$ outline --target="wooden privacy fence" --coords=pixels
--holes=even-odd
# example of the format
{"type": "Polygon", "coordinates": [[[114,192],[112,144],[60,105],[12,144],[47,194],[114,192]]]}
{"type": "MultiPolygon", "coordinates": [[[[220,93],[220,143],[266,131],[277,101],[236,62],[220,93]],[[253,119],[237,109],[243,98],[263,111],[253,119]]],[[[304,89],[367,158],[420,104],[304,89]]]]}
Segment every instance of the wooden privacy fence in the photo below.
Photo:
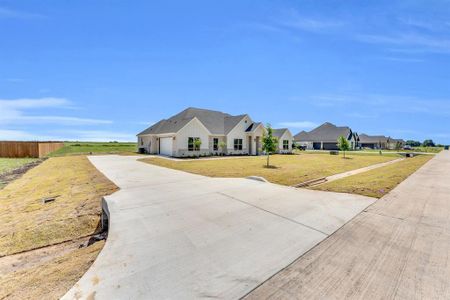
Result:
{"type": "Polygon", "coordinates": [[[64,143],[60,142],[29,142],[7,141],[0,141],[0,157],[6,157],[15,158],[28,157],[39,158],[43,157],[49,153],[57,150],[64,146],[64,143]]]}

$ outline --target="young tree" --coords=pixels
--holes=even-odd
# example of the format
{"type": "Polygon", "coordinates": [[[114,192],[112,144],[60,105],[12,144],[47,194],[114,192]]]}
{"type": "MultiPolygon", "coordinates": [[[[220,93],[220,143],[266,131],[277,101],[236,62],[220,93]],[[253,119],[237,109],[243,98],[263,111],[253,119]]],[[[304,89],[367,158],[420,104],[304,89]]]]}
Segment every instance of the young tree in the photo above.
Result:
{"type": "Polygon", "coordinates": [[[262,150],[266,152],[267,158],[267,167],[269,167],[269,162],[270,154],[276,151],[278,143],[278,139],[275,137],[273,137],[273,131],[270,124],[266,124],[266,133],[264,133],[262,140],[262,150]]]}
{"type": "Polygon", "coordinates": [[[198,158],[200,155],[200,148],[202,143],[200,139],[201,138],[197,138],[195,139],[194,140],[193,144],[194,146],[194,150],[197,151],[198,151],[198,158]]]}
{"type": "Polygon", "coordinates": [[[225,152],[225,148],[226,150],[227,145],[224,141],[220,141],[222,142],[219,142],[218,146],[222,149],[222,154],[226,153],[225,152]]]}
{"type": "Polygon", "coordinates": [[[346,157],[345,154],[346,151],[350,150],[350,145],[348,141],[344,136],[340,136],[337,141],[338,143],[338,147],[342,152],[343,150],[344,158],[346,157]]]}

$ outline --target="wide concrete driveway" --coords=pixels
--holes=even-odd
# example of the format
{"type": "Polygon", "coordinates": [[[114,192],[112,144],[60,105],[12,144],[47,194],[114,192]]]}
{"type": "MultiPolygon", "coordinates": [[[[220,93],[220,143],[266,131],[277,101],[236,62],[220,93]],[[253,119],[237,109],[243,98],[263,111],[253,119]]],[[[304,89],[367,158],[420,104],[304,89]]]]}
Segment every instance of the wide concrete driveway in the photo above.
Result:
{"type": "Polygon", "coordinates": [[[372,198],[353,195],[296,189],[248,179],[226,179],[205,177],[155,166],[136,161],[138,157],[114,156],[91,156],[90,161],[122,190],[106,198],[110,214],[109,236],[104,248],[93,265],[75,286],[65,295],[64,299],[181,299],[204,298],[236,299],[241,297],[276,273],[331,234],[373,202],[372,198]]]}

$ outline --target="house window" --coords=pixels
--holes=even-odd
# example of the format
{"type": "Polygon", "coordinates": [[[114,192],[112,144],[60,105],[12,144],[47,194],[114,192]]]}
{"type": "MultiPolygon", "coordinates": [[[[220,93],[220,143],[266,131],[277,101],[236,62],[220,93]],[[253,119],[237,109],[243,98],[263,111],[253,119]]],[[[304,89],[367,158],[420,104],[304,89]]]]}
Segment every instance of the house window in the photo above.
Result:
{"type": "Polygon", "coordinates": [[[243,149],[242,144],[243,140],[241,139],[234,139],[234,150],[241,150],[243,149]]]}
{"type": "Polygon", "coordinates": [[[194,141],[200,140],[200,138],[198,137],[189,137],[188,140],[188,151],[199,151],[200,149],[200,147],[199,146],[194,144],[194,141]]]}
{"type": "Polygon", "coordinates": [[[289,140],[283,140],[283,150],[289,150],[289,140]]]}
{"type": "Polygon", "coordinates": [[[218,151],[218,147],[219,139],[217,138],[213,138],[213,151],[218,151]]]}
{"type": "Polygon", "coordinates": [[[140,145],[143,146],[143,138],[140,138],[140,145]]]}

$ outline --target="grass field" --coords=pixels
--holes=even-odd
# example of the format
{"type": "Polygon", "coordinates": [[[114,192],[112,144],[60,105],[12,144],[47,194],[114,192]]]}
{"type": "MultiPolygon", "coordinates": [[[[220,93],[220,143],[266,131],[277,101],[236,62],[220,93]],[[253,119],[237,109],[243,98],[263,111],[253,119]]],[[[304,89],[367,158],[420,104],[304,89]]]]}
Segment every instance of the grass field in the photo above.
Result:
{"type": "Polygon", "coordinates": [[[433,157],[432,155],[421,155],[413,158],[409,158],[394,164],[383,167],[356,175],[351,176],[338,180],[312,187],[312,189],[317,190],[339,192],[357,194],[373,197],[380,198],[389,192],[433,157]]]}
{"type": "Polygon", "coordinates": [[[319,154],[305,154],[296,155],[272,155],[270,159],[271,164],[275,168],[265,168],[266,157],[263,156],[214,160],[174,161],[161,158],[150,158],[142,159],[144,162],[170,168],[213,177],[245,177],[254,175],[263,177],[271,182],[286,185],[294,185],[305,181],[335,174],[375,164],[392,160],[399,157],[396,155],[378,156],[372,155],[348,155],[348,159],[343,159],[342,156],[338,156],[319,154]]]}
{"type": "MultiPolygon", "coordinates": [[[[396,152],[415,152],[434,153],[438,153],[444,149],[443,147],[414,147],[413,149],[409,150],[402,150],[404,149],[396,150],[382,150],[381,149],[382,153],[396,152]]],[[[372,149],[365,149],[363,150],[357,150],[357,152],[374,152],[379,153],[380,150],[372,149]]]]}
{"type": "MultiPolygon", "coordinates": [[[[118,189],[115,185],[102,175],[88,160],[85,156],[53,157],[29,171],[20,178],[12,182],[0,191],[0,256],[9,255],[80,238],[98,232],[101,209],[101,197],[110,194],[118,189]],[[56,201],[43,204],[42,198],[51,196],[56,197],[56,201]]],[[[34,299],[59,298],[61,294],[47,294],[52,288],[56,291],[61,291],[60,286],[72,286],[86,270],[89,264],[84,259],[90,261],[100,251],[76,249],[65,254],[65,258],[59,256],[54,259],[44,259],[44,263],[38,263],[29,268],[5,275],[0,276],[1,299],[6,295],[29,295],[34,295],[34,299]],[[48,277],[48,272],[53,272],[52,279],[48,277]],[[48,285],[50,279],[54,287],[48,285]]]]}
{"type": "Polygon", "coordinates": [[[137,149],[137,143],[120,143],[112,142],[108,143],[92,142],[66,142],[63,148],[49,154],[50,157],[86,154],[131,154],[136,153],[137,149]]]}
{"type": "Polygon", "coordinates": [[[414,146],[413,151],[420,152],[434,153],[438,153],[445,149],[442,147],[415,147],[414,146]]]}
{"type": "Polygon", "coordinates": [[[0,158],[0,174],[11,171],[24,165],[38,160],[39,159],[29,158],[0,158]]]}

